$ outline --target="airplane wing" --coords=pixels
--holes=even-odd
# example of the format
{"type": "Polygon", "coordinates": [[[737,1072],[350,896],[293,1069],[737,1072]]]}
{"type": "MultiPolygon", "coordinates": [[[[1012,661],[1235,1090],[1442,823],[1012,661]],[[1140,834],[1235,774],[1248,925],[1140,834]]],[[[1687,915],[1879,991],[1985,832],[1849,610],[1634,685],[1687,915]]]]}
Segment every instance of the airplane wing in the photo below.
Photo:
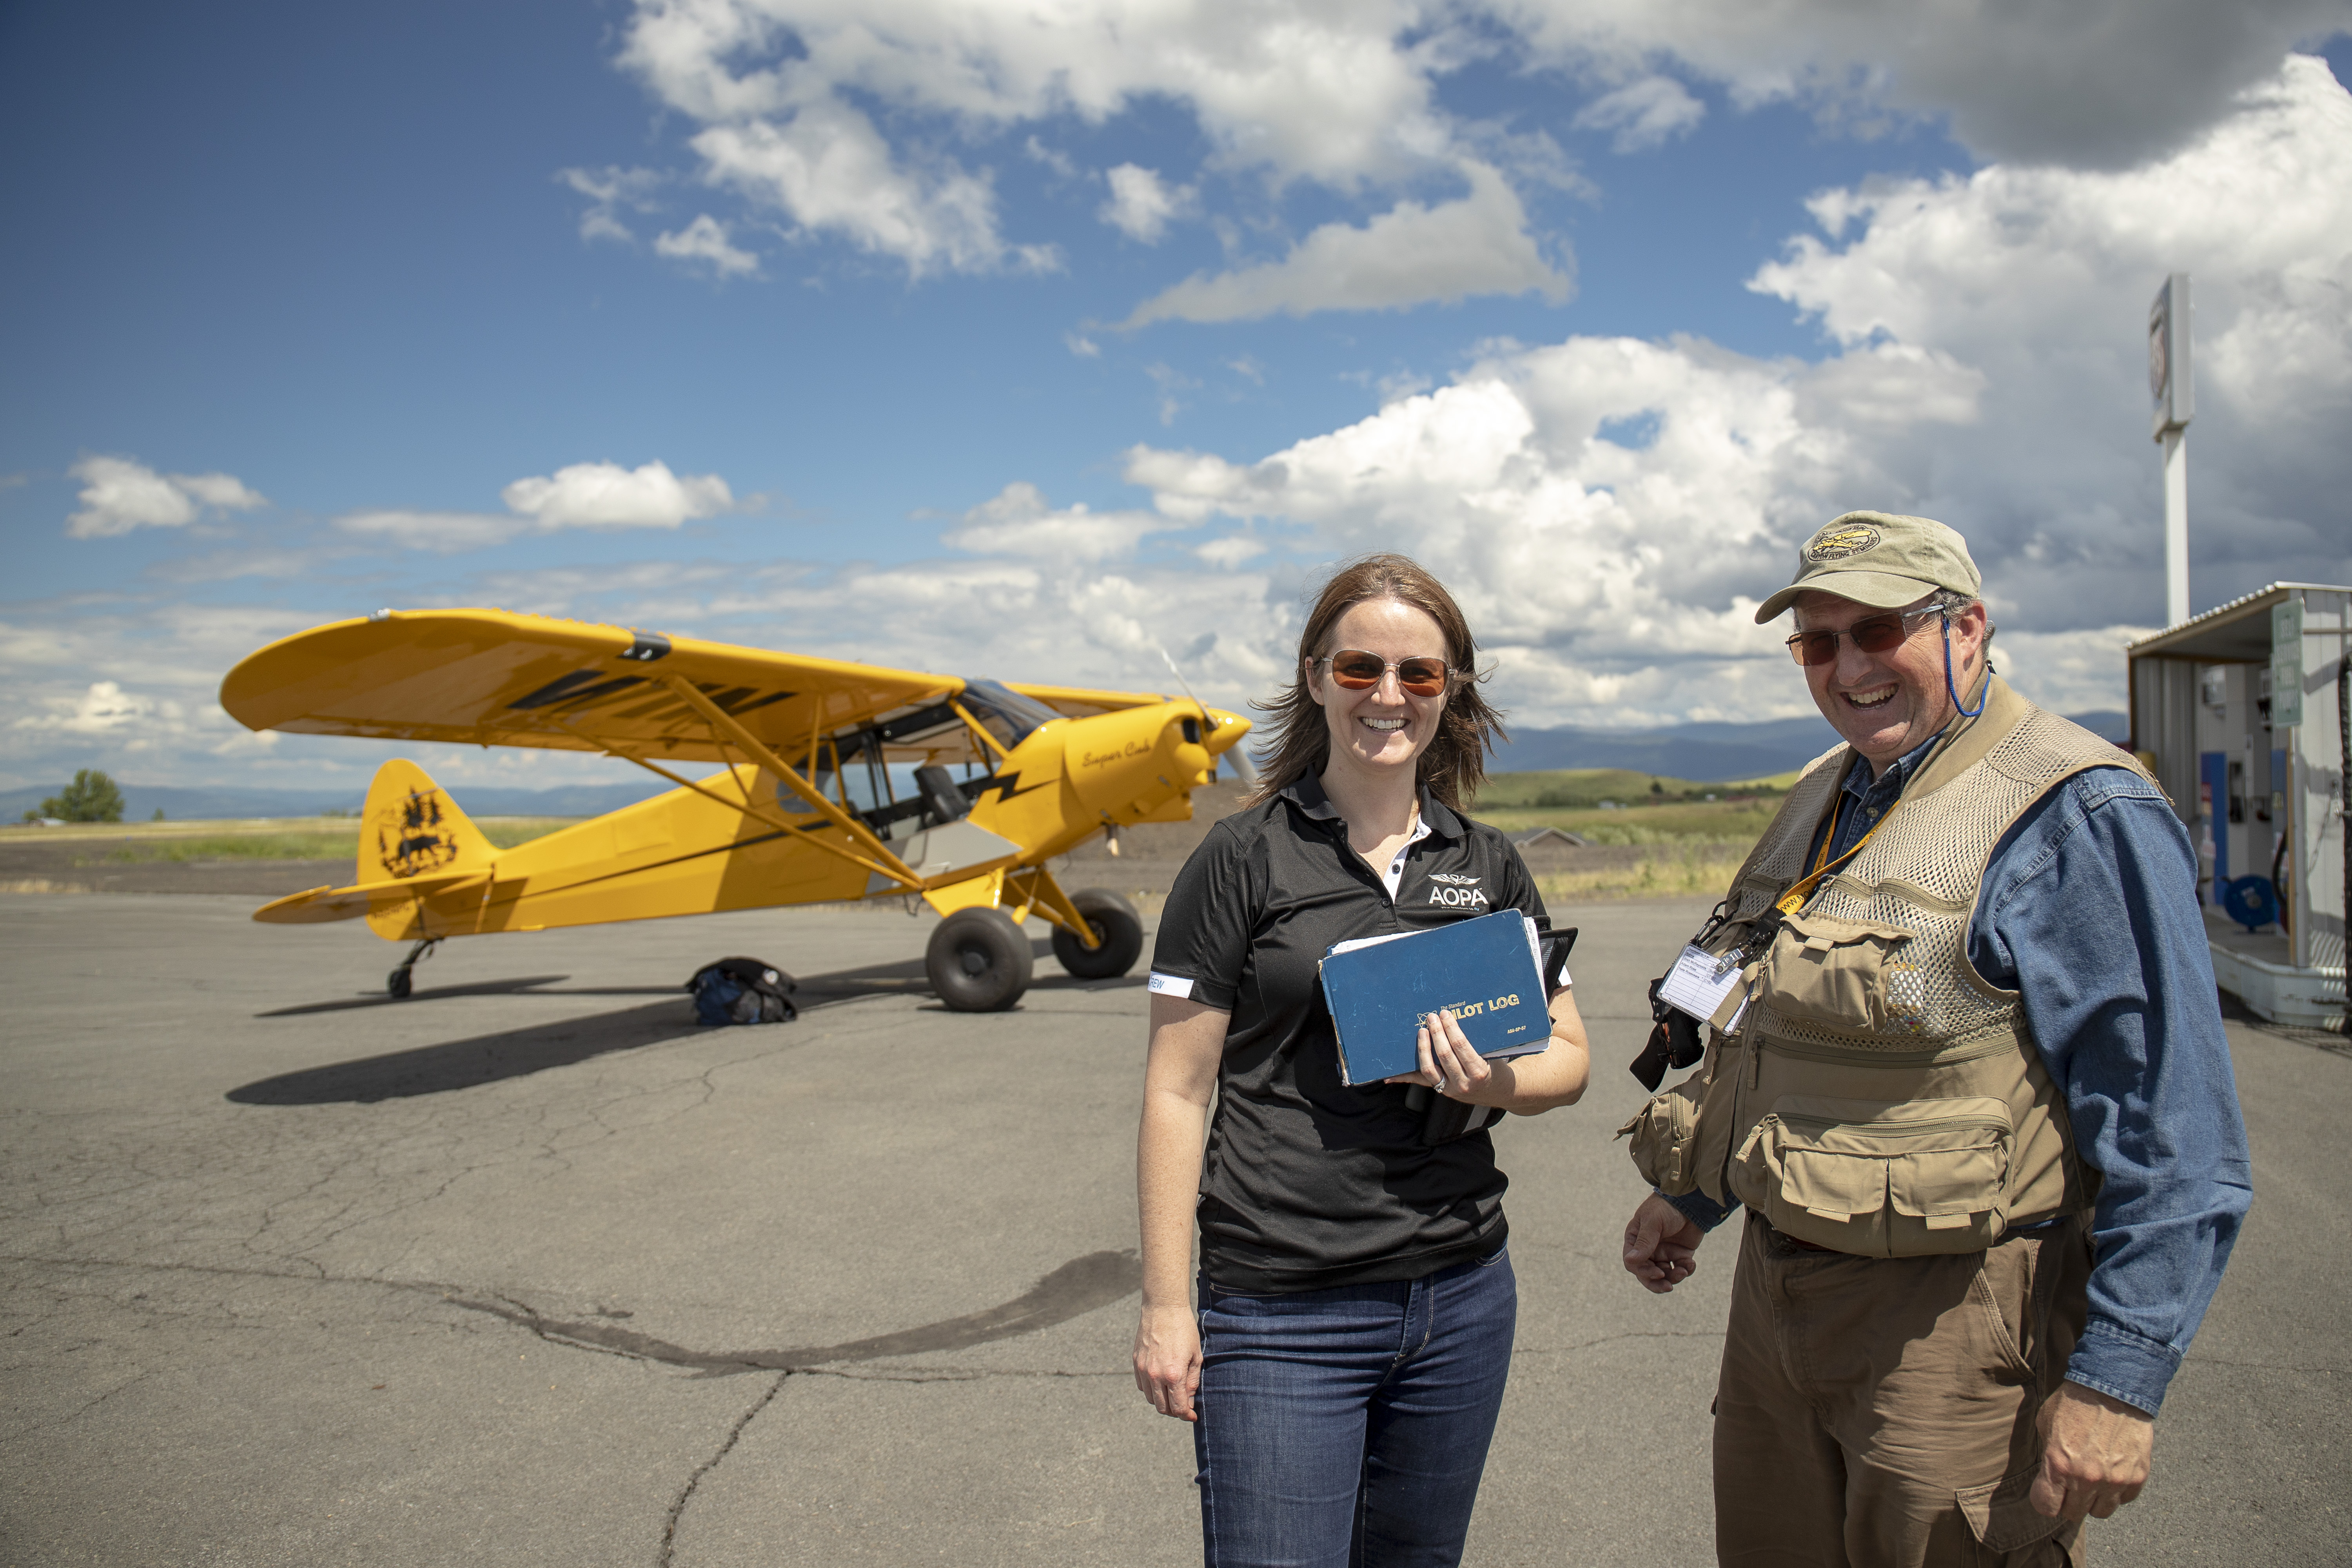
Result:
{"type": "Polygon", "coordinates": [[[1163,703],[1172,699],[1160,694],[1139,693],[1020,682],[1006,682],[1009,689],[1042,703],[1065,717],[1087,717],[1103,712],[1163,703]]]}
{"type": "Polygon", "coordinates": [[[223,680],[221,706],[252,730],[584,751],[621,748],[667,762],[725,762],[707,723],[662,679],[679,677],[786,759],[804,755],[815,737],[898,712],[932,708],[964,693],[961,678],[782,653],[487,608],[385,613],[315,628],[271,644],[239,662],[223,680]]]}

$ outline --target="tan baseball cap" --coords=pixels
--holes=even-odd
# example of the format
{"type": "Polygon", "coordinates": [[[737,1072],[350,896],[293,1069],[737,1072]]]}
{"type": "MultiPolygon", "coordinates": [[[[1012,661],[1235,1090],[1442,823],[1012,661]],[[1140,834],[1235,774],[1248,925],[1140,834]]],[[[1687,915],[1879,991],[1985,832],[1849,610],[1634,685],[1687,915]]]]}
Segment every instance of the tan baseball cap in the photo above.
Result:
{"type": "Polygon", "coordinates": [[[1754,617],[1759,625],[1774,619],[1805,592],[1822,592],[1875,608],[1896,608],[1910,605],[1936,589],[1948,589],[1973,596],[1980,592],[1981,579],[1960,533],[1943,523],[1919,517],[1857,510],[1841,515],[1811,536],[1799,549],[1798,573],[1791,584],[1762,602],[1754,617]]]}

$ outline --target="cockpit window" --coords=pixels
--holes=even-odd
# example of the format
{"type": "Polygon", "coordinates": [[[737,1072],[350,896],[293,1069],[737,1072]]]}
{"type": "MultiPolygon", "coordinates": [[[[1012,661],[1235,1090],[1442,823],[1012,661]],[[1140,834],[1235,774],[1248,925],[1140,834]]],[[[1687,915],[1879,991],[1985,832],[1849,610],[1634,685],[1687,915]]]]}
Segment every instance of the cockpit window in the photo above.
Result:
{"type": "Polygon", "coordinates": [[[1063,716],[1045,705],[1016,692],[1000,683],[985,679],[968,679],[961,700],[967,709],[1009,752],[1036,729],[1063,716]]]}
{"type": "MultiPolygon", "coordinates": [[[[864,744],[864,735],[825,741],[819,748],[814,774],[794,770],[814,784],[818,792],[836,804],[845,804],[854,812],[870,812],[890,804],[894,798],[891,781],[871,748],[864,744]]],[[[814,814],[815,809],[796,793],[778,784],[778,804],[787,814],[814,814]]]]}

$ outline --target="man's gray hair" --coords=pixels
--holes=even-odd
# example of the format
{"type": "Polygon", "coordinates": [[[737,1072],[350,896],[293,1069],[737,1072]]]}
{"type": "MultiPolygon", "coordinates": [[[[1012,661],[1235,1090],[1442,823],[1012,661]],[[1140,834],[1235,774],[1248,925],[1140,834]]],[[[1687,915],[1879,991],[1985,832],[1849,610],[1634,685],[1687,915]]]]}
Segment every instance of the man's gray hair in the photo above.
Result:
{"type": "MultiPolygon", "coordinates": [[[[1981,597],[1949,589],[1937,589],[1926,600],[1926,606],[1942,610],[1948,617],[1964,612],[1967,608],[1982,604],[1981,597]]],[[[1988,609],[1985,645],[1989,647],[1994,632],[1988,609]]]]}

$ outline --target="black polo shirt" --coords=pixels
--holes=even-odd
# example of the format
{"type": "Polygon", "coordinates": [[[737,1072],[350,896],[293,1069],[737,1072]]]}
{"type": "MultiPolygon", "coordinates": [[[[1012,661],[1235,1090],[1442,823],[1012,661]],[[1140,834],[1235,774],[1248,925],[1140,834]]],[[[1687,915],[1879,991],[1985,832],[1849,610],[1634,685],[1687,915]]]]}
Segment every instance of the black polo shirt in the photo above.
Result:
{"type": "Polygon", "coordinates": [[[1497,830],[1464,818],[1423,793],[1420,808],[1427,834],[1407,846],[1397,897],[1348,842],[1346,825],[1312,776],[1217,823],[1175,879],[1158,929],[1151,987],[1231,1012],[1198,1204],[1203,1271],[1214,1283],[1242,1293],[1280,1293],[1416,1277],[1492,1252],[1507,1234],[1500,1202],[1507,1183],[1485,1131],[1430,1148],[1419,1142],[1423,1113],[1406,1106],[1408,1086],[1342,1084],[1333,1026],[1321,992],[1317,963],[1335,943],[1518,908],[1549,931],[1549,916],[1517,851],[1497,830]]]}

